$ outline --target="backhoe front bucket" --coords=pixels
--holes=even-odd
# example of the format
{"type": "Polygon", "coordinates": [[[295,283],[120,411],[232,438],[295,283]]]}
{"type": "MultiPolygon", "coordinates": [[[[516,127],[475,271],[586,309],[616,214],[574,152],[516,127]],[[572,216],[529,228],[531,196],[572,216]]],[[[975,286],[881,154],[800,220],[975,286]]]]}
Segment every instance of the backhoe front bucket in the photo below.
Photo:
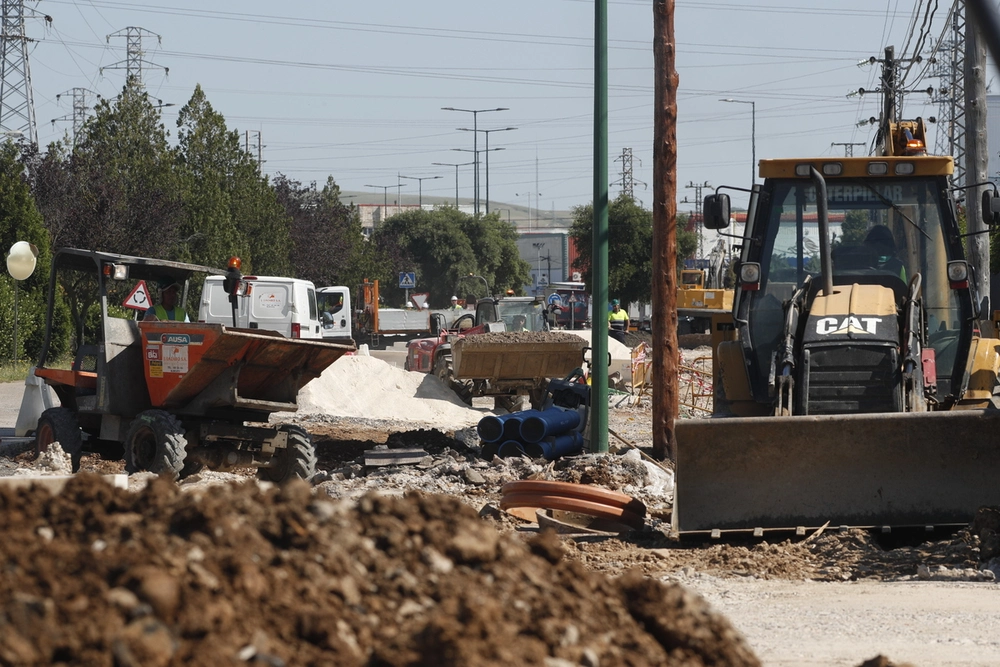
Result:
{"type": "Polygon", "coordinates": [[[980,506],[1000,504],[1000,411],[972,410],[922,413],[730,418],[677,421],[676,483],[672,526],[679,532],[766,528],[815,528],[825,524],[863,527],[952,525],[969,524],[980,506]]]}

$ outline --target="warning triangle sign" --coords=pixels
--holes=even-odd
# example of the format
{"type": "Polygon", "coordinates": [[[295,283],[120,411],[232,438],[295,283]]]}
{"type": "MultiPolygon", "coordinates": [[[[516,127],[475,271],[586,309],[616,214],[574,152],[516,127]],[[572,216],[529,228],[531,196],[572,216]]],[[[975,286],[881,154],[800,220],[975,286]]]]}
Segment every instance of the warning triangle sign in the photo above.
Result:
{"type": "Polygon", "coordinates": [[[123,304],[124,307],[144,311],[150,308],[152,305],[147,287],[144,280],[140,280],[125,300],[123,304]]]}

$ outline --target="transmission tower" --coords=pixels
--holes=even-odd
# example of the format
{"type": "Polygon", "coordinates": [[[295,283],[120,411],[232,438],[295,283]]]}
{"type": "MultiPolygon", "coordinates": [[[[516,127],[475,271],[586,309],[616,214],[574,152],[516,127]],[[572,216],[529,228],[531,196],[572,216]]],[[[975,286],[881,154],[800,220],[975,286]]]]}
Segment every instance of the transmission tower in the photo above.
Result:
{"type": "Polygon", "coordinates": [[[959,188],[966,183],[965,146],[966,125],[965,112],[965,2],[954,2],[948,18],[948,26],[942,34],[936,50],[936,63],[929,73],[939,79],[938,93],[931,98],[938,106],[939,129],[936,134],[935,152],[940,155],[951,155],[954,159],[953,183],[959,188]]]}
{"type": "Polygon", "coordinates": [[[611,185],[620,185],[622,193],[630,199],[634,201],[634,186],[637,182],[647,188],[646,184],[640,181],[636,181],[633,176],[633,161],[632,150],[629,146],[622,149],[622,153],[620,157],[615,159],[615,162],[622,161],[621,179],[611,185]]]}
{"type": "Polygon", "coordinates": [[[57,122],[72,121],[73,134],[72,135],[73,144],[75,145],[87,116],[87,112],[90,108],[87,103],[87,96],[100,97],[97,93],[88,89],[76,87],[69,91],[62,93],[56,96],[57,103],[62,96],[72,93],[73,103],[73,109],[72,113],[51,120],[54,126],[57,122]]]}
{"type": "Polygon", "coordinates": [[[866,143],[862,142],[832,142],[830,147],[839,146],[843,146],[845,150],[845,157],[853,157],[854,153],[853,146],[859,146],[863,147],[867,145],[866,143]]]}
{"type": "Polygon", "coordinates": [[[145,53],[142,48],[142,37],[156,37],[158,44],[162,38],[157,34],[140,27],[134,27],[130,26],[111,34],[106,37],[109,44],[112,37],[125,37],[127,42],[126,53],[126,59],[101,68],[101,74],[106,69],[126,69],[128,79],[135,77],[142,84],[142,72],[144,66],[154,68],[163,69],[165,74],[169,74],[169,68],[149,61],[144,58],[145,53]]]}
{"type": "Polygon", "coordinates": [[[50,16],[38,14],[33,10],[24,8],[24,0],[2,0],[2,31],[0,35],[2,46],[2,64],[0,64],[0,130],[9,136],[19,133],[30,140],[32,144],[37,144],[37,134],[30,76],[28,53],[28,42],[35,41],[25,35],[25,18],[35,18],[42,17],[49,24],[52,20],[50,16]]]}

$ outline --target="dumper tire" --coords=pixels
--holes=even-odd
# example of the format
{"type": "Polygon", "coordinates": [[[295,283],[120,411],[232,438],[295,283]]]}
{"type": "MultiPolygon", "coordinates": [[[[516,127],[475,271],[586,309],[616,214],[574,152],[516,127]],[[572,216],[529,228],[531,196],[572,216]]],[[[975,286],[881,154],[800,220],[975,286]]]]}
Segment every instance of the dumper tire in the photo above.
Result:
{"type": "Polygon", "coordinates": [[[317,457],[309,433],[303,428],[292,425],[284,425],[278,428],[288,433],[288,442],[286,448],[278,449],[273,456],[274,466],[258,469],[257,477],[262,480],[280,484],[284,483],[293,478],[308,480],[314,476],[316,471],[317,457]]]}
{"type": "Polygon", "coordinates": [[[139,414],[132,422],[128,430],[124,444],[126,472],[130,474],[145,471],[177,479],[184,466],[187,441],[182,423],[174,416],[164,410],[148,410],[139,414]]]}
{"type": "Polygon", "coordinates": [[[463,401],[470,406],[472,405],[473,392],[469,383],[454,379],[453,363],[451,354],[441,354],[435,358],[433,365],[433,374],[437,377],[463,401]]]}
{"type": "Polygon", "coordinates": [[[58,442],[63,450],[71,457],[73,473],[79,470],[82,452],[82,437],[75,413],[63,407],[55,407],[44,410],[39,418],[35,431],[35,448],[36,456],[41,454],[47,450],[50,444],[58,442]]]}
{"type": "Polygon", "coordinates": [[[522,403],[522,397],[518,395],[498,395],[494,397],[494,410],[504,410],[509,413],[510,413],[520,410],[522,403]]]}

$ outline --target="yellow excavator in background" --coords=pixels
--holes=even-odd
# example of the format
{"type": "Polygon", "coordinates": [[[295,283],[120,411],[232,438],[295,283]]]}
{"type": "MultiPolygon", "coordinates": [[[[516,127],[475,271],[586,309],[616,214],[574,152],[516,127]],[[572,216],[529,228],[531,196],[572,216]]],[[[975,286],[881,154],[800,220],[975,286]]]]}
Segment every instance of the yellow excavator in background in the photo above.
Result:
{"type": "MultiPolygon", "coordinates": [[[[678,421],[674,526],[679,532],[728,530],[806,529],[827,524],[873,527],[965,525],[981,505],[1000,504],[1000,411],[993,406],[1000,363],[1000,340],[981,336],[979,322],[989,319],[988,299],[976,293],[973,267],[966,261],[951,183],[953,158],[927,155],[924,123],[920,119],[887,124],[879,156],[761,160],[759,167],[763,184],[753,186],[736,272],[735,298],[728,318],[712,323],[715,398],[713,419],[678,421]]],[[[704,199],[705,226],[723,230],[729,225],[729,195],[718,192],[704,199]]],[[[994,186],[983,194],[983,216],[988,225],[1000,222],[1000,199],[994,186]]]]}
{"type": "Polygon", "coordinates": [[[676,297],[676,306],[678,310],[678,334],[703,334],[710,331],[713,317],[724,316],[732,310],[734,289],[724,286],[724,276],[728,268],[725,262],[726,256],[726,239],[720,238],[710,253],[708,269],[682,269],[676,297]]]}

